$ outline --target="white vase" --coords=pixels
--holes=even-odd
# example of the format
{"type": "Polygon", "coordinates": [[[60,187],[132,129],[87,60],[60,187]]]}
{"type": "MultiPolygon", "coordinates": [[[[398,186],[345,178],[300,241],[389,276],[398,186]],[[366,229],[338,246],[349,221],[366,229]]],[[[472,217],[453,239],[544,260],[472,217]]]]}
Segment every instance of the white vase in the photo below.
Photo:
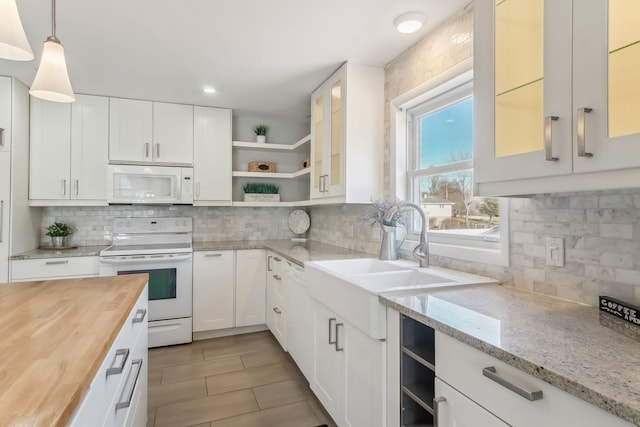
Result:
{"type": "Polygon", "coordinates": [[[256,139],[257,141],[257,143],[266,143],[266,135],[257,135],[256,139]]]}

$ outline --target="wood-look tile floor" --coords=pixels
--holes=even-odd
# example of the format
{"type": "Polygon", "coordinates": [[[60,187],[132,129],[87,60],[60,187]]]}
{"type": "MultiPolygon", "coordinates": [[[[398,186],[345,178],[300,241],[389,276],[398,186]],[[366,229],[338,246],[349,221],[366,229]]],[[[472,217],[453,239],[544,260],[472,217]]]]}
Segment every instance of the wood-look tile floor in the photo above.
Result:
{"type": "Polygon", "coordinates": [[[269,331],[198,341],[186,345],[149,349],[148,427],[313,427],[323,424],[334,427],[336,426],[311,391],[303,376],[269,331]]]}

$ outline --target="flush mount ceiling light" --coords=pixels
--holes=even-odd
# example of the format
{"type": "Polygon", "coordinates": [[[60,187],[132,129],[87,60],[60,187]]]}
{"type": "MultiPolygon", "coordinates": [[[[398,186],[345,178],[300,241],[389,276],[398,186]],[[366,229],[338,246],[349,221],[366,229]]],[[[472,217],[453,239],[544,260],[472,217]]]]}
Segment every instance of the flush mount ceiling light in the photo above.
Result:
{"type": "Polygon", "coordinates": [[[217,91],[212,87],[205,87],[202,89],[205,94],[213,94],[217,91]]]}
{"type": "Polygon", "coordinates": [[[15,0],[0,0],[0,58],[19,61],[28,61],[33,59],[34,55],[23,28],[15,0]]]}
{"type": "Polygon", "coordinates": [[[394,25],[400,33],[412,33],[417,31],[421,28],[424,23],[426,19],[425,14],[418,12],[411,12],[400,15],[393,22],[394,25]]]}
{"type": "Polygon", "coordinates": [[[30,90],[30,94],[36,97],[50,101],[57,102],[74,102],[75,98],[68,74],[64,53],[64,49],[56,35],[56,21],[55,17],[56,5],[56,0],[52,0],[52,35],[46,39],[40,64],[33,83],[30,90]]]}

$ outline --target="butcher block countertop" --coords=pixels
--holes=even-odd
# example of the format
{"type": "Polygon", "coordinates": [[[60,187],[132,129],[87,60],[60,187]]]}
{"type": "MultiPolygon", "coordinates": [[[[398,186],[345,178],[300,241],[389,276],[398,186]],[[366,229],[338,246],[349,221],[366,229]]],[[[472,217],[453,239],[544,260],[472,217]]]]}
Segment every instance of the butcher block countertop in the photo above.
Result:
{"type": "Polygon", "coordinates": [[[0,426],[63,426],[67,424],[133,307],[148,281],[148,275],[134,275],[0,284],[0,426]]]}

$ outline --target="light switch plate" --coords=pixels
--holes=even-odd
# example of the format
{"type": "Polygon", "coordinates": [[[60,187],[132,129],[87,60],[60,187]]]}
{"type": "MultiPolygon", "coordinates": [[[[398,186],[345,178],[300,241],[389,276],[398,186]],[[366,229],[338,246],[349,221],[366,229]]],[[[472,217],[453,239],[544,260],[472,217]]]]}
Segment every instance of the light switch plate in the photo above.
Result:
{"type": "Polygon", "coordinates": [[[564,267],[564,239],[562,238],[547,237],[546,242],[546,265],[558,267],[564,267]]]}

